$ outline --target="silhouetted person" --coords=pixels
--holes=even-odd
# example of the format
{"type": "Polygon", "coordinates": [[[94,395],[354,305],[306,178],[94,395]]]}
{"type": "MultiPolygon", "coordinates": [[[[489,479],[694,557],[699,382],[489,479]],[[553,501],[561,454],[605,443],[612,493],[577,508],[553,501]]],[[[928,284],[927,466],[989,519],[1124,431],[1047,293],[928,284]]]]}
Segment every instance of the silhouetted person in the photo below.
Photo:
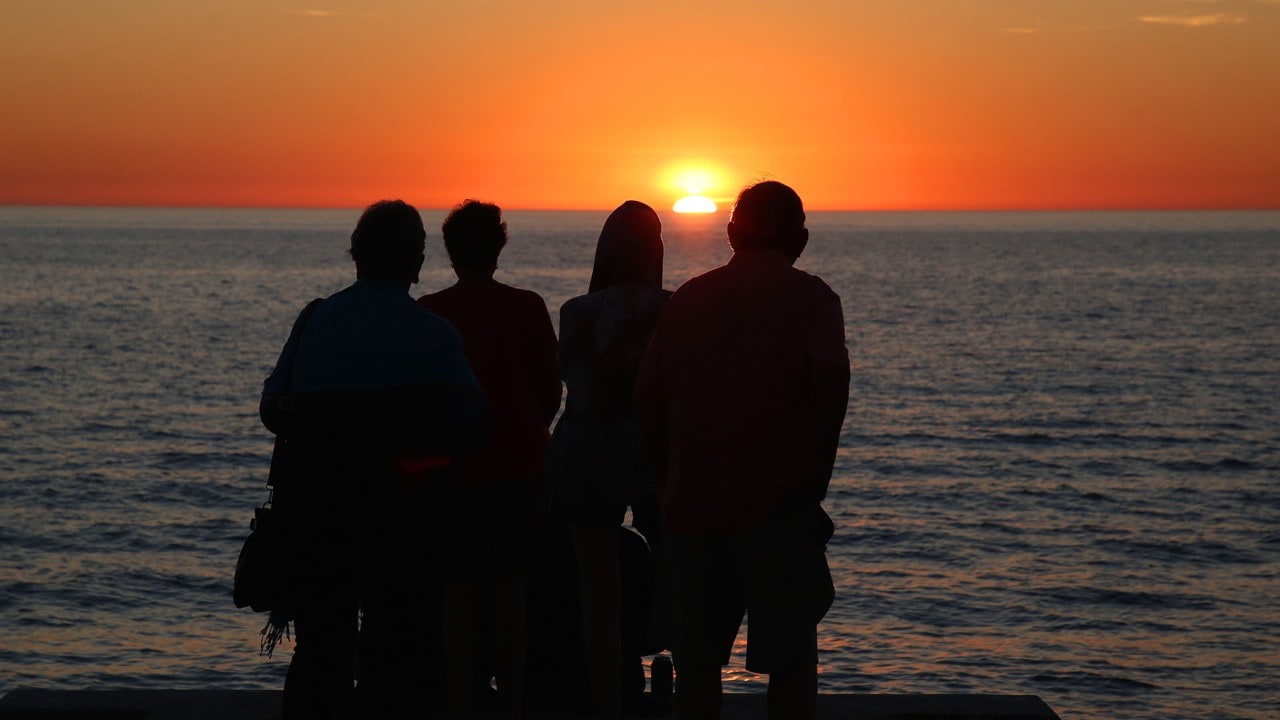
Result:
{"type": "Polygon", "coordinates": [[[646,442],[660,468],[658,486],[675,592],[676,632],[672,648],[678,677],[676,705],[681,720],[719,716],[721,666],[727,663],[744,611],[749,617],[746,668],[769,675],[768,710],[774,720],[812,718],[816,696],[816,626],[833,601],[833,587],[824,552],[833,527],[819,504],[826,494],[848,399],[849,370],[840,299],[821,279],[791,267],[809,240],[801,200],[792,189],[778,182],[762,182],[746,188],[739,196],[726,232],[735,253],[726,265],[689,280],[672,296],[647,352],[636,390],[646,442]]]}
{"type": "Polygon", "coordinates": [[[603,718],[616,718],[620,712],[620,665],[622,661],[619,626],[620,590],[617,530],[630,506],[634,524],[652,545],[659,542],[652,467],[645,460],[639,439],[633,392],[641,357],[670,293],[662,288],[663,249],[660,220],[650,206],[630,200],[610,214],[599,236],[588,293],[565,302],[560,313],[560,370],[567,387],[566,408],[557,426],[550,465],[555,486],[555,511],[568,521],[579,570],[585,649],[596,713],[603,718]]]}
{"type": "Polygon", "coordinates": [[[536,501],[541,498],[550,424],[559,408],[562,388],[556,365],[556,336],[544,301],[536,293],[503,284],[493,279],[499,254],[507,243],[507,229],[498,206],[469,200],[453,209],[442,225],[444,242],[458,280],[452,287],[420,298],[420,305],[448,319],[462,336],[465,354],[491,405],[494,431],[492,445],[481,455],[459,459],[457,481],[440,488],[438,501],[446,512],[442,536],[449,547],[444,563],[444,636],[452,709],[460,718],[472,715],[479,655],[485,647],[494,665],[500,709],[507,717],[520,718],[524,691],[526,637],[524,587],[536,501]]]}
{"type": "Polygon", "coordinates": [[[260,415],[268,429],[289,441],[298,470],[291,483],[276,487],[275,507],[286,523],[291,606],[297,642],[285,684],[284,718],[346,718],[356,712],[353,687],[359,671],[359,689],[374,714],[394,714],[388,697],[405,689],[394,687],[400,626],[414,619],[431,596],[429,562],[420,527],[430,521],[431,497],[425,489],[449,473],[453,455],[479,449],[488,439],[488,411],[481,390],[466,362],[459,335],[448,322],[420,308],[407,293],[422,266],[425,234],[418,211],[402,201],[381,201],[366,208],[352,233],[350,251],[357,268],[355,284],[318,302],[308,316],[299,316],[274,371],[265,381],[260,415]],[[292,356],[292,396],[283,401],[292,356]]]}

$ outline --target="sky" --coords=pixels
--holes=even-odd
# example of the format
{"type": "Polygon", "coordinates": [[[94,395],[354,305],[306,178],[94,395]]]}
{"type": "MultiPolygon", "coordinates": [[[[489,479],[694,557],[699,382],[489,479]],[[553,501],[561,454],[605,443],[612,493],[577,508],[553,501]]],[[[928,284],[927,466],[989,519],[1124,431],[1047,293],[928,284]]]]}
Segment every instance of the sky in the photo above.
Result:
{"type": "Polygon", "coordinates": [[[0,204],[359,207],[379,198],[400,197],[423,208],[445,208],[472,197],[513,209],[606,209],[632,198],[667,207],[685,193],[705,194],[723,204],[752,180],[775,179],[793,185],[813,210],[1280,208],[1280,0],[305,0],[7,0],[0,9],[0,204]]]}

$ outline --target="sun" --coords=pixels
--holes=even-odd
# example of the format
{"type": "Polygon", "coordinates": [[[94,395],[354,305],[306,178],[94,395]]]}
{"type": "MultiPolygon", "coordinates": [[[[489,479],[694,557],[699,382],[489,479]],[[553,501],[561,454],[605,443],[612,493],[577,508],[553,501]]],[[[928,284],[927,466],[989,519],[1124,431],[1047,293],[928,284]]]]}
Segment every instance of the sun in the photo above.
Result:
{"type": "Polygon", "coordinates": [[[663,185],[680,192],[672,208],[675,213],[705,214],[718,212],[717,199],[713,192],[722,185],[721,179],[725,174],[715,163],[700,162],[688,162],[668,167],[665,173],[663,185]]]}
{"type": "Polygon", "coordinates": [[[710,198],[703,195],[692,194],[682,197],[673,204],[673,211],[677,213],[713,213],[717,211],[716,203],[710,198]]]}

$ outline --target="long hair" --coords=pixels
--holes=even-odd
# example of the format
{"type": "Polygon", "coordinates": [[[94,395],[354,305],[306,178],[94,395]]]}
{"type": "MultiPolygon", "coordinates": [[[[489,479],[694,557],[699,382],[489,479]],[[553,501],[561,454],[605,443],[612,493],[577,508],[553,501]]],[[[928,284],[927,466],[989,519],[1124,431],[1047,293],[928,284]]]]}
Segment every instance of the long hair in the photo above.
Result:
{"type": "Polygon", "coordinates": [[[597,245],[589,288],[589,293],[623,284],[640,284],[661,287],[664,249],[661,236],[661,223],[656,212],[649,205],[629,199],[612,212],[603,226],[597,245]]]}

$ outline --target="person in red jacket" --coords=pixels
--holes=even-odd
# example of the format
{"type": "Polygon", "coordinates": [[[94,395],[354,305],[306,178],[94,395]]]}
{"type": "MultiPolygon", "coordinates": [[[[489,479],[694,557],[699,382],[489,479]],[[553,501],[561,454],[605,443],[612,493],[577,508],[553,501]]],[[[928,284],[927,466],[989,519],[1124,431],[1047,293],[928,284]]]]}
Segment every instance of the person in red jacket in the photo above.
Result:
{"type": "Polygon", "coordinates": [[[549,438],[548,428],[560,406],[561,384],[556,364],[557,341],[545,302],[538,294],[495,281],[498,256],[507,243],[507,228],[496,205],[469,200],[454,208],[442,225],[445,246],[458,279],[454,286],[418,299],[421,306],[451,322],[462,337],[464,354],[490,404],[494,436],[486,453],[457,460],[458,482],[441,497],[449,519],[443,536],[452,546],[445,565],[444,648],[447,657],[451,707],[460,718],[470,716],[480,649],[492,652],[500,706],[505,716],[520,717],[524,686],[525,643],[524,571],[528,556],[530,531],[541,490],[549,438]],[[487,625],[487,639],[479,630],[487,625]]]}
{"type": "Polygon", "coordinates": [[[833,588],[824,550],[833,528],[821,505],[829,481],[848,400],[849,367],[840,299],[821,279],[792,267],[809,241],[802,202],[792,188],[770,180],[749,187],[740,194],[726,232],[734,253],[728,264],[687,281],[669,300],[644,358],[636,388],[642,434],[658,471],[658,493],[675,592],[676,626],[673,651],[678,676],[677,705],[682,720],[719,717],[720,665],[727,663],[744,611],[749,617],[746,667],[769,676],[768,708],[770,718],[813,718],[816,695],[816,626],[832,603],[833,588]]]}

